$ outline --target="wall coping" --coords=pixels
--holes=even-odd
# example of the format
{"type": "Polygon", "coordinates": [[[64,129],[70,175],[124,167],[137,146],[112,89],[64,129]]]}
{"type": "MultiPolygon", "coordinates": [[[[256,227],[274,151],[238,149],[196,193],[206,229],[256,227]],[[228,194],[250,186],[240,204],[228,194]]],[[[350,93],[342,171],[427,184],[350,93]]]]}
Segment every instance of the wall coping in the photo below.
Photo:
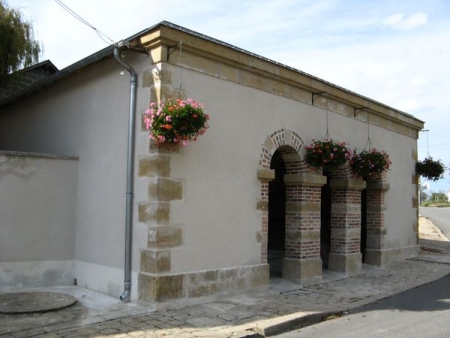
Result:
{"type": "Polygon", "coordinates": [[[78,161],[80,157],[72,156],[64,156],[51,154],[41,153],[24,152],[14,151],[8,151],[0,150],[0,156],[17,157],[28,157],[37,158],[52,159],[67,160],[71,160],[78,161]]]}
{"type": "Polygon", "coordinates": [[[149,51],[153,64],[167,62],[173,65],[200,71],[208,75],[217,77],[252,87],[254,83],[244,81],[242,78],[248,75],[255,78],[255,88],[291,98],[324,109],[329,109],[327,102],[313,101],[323,93],[327,93],[328,99],[345,104],[352,107],[351,115],[330,109],[335,113],[342,114],[357,120],[370,123],[395,132],[417,139],[419,130],[423,129],[424,122],[411,115],[364,96],[291,67],[218,41],[203,35],[174,26],[168,25],[159,25],[144,33],[135,42],[144,46],[149,51]],[[273,86],[279,85],[301,89],[310,92],[309,102],[292,97],[288,94],[289,90],[274,90],[273,86]],[[222,77],[220,71],[221,65],[228,66],[238,72],[235,78],[222,77]],[[180,63],[176,47],[181,40],[183,44],[183,59],[180,63]],[[209,62],[196,62],[192,65],[189,59],[188,54],[209,62]],[[365,114],[356,114],[356,109],[364,110],[365,114]],[[263,79],[268,82],[263,84],[263,79]],[[211,62],[215,63],[212,67],[211,62]]]}

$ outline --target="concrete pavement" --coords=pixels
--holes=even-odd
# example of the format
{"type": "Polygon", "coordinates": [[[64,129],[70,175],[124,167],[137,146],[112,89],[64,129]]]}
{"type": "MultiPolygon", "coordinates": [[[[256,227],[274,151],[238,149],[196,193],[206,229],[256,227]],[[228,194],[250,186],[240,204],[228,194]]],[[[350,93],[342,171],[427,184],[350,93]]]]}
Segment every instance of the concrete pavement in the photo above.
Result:
{"type": "MultiPolygon", "coordinates": [[[[73,307],[51,313],[20,315],[0,315],[0,337],[44,337],[49,338],[72,337],[176,337],[180,338],[201,337],[265,337],[342,315],[349,310],[436,280],[450,273],[450,242],[444,237],[425,219],[421,217],[419,230],[423,249],[421,255],[417,258],[394,263],[384,268],[364,265],[362,275],[348,277],[325,270],[324,282],[320,284],[304,287],[281,280],[273,280],[270,289],[239,293],[200,304],[167,310],[155,310],[132,304],[109,303],[107,299],[102,306],[97,304],[94,311],[80,293],[77,297],[80,303],[73,307]],[[58,313],[63,316],[57,321],[58,313]]],[[[79,289],[75,292],[87,292],[79,289]]]]}

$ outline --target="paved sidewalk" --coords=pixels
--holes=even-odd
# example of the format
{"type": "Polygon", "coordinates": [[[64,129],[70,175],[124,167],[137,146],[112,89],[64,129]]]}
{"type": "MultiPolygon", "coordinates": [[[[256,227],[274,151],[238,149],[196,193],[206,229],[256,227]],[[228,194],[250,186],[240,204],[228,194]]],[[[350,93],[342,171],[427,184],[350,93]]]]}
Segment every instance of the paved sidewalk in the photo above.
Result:
{"type": "MultiPolygon", "coordinates": [[[[64,337],[68,338],[79,337],[166,337],[188,338],[193,337],[264,337],[314,323],[327,318],[333,318],[353,308],[370,303],[436,280],[450,273],[450,242],[445,238],[435,238],[430,235],[425,241],[430,245],[438,243],[438,248],[426,248],[419,257],[395,263],[385,268],[381,268],[365,265],[362,275],[347,278],[338,274],[327,271],[324,277],[327,282],[307,287],[300,287],[282,280],[274,280],[270,289],[236,294],[200,305],[195,305],[173,310],[160,310],[151,312],[147,309],[132,304],[126,305],[119,314],[114,314],[113,308],[108,312],[92,316],[72,319],[64,323],[55,323],[49,314],[47,321],[41,320],[40,326],[22,327],[15,322],[13,317],[0,316],[0,337],[42,337],[51,338],[64,337]]],[[[67,314],[76,310],[68,308],[67,314]]],[[[40,317],[45,314],[35,314],[40,317]]]]}

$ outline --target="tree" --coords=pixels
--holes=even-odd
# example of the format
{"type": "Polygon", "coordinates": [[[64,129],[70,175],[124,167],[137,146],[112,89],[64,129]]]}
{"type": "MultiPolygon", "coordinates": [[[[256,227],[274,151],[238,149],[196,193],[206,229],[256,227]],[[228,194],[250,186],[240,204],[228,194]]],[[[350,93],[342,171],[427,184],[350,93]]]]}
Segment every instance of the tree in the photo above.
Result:
{"type": "Polygon", "coordinates": [[[41,48],[39,44],[34,38],[34,32],[31,24],[23,19],[20,11],[13,8],[9,8],[7,4],[4,0],[0,0],[0,85],[4,82],[6,77],[10,74],[15,72],[22,67],[27,67],[39,61],[39,55],[41,48]]]}
{"type": "Polygon", "coordinates": [[[419,184],[419,188],[420,204],[421,204],[427,200],[428,198],[429,200],[430,195],[426,192],[427,188],[426,186],[420,185],[419,184]]]}
{"type": "Polygon", "coordinates": [[[449,201],[448,200],[446,194],[443,192],[433,192],[431,196],[431,200],[434,202],[441,202],[441,203],[449,201]]]}

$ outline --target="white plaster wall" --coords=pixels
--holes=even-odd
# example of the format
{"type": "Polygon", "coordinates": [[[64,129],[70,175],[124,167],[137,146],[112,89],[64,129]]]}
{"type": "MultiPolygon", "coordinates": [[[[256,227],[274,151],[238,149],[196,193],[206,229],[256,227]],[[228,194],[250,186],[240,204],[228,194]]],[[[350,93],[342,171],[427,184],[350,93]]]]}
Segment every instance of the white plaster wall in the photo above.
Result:
{"type": "Polygon", "coordinates": [[[74,159],[63,159],[59,158],[30,156],[11,152],[0,151],[0,291],[20,288],[73,284],[72,268],[75,251],[75,211],[77,167],[78,161],[74,159]]]}
{"type": "MultiPolygon", "coordinates": [[[[186,91],[186,95],[204,103],[211,117],[209,130],[197,141],[173,155],[171,165],[171,178],[184,180],[185,195],[183,201],[171,202],[171,224],[183,226],[184,245],[171,250],[172,273],[255,264],[260,263],[260,247],[255,238],[261,226],[260,213],[255,209],[260,192],[260,183],[256,176],[263,142],[272,133],[283,128],[293,130],[308,144],[326,133],[326,114],[323,109],[184,69],[182,73],[182,84],[186,91]]],[[[111,59],[83,70],[0,112],[0,149],[54,153],[79,157],[75,219],[74,277],[78,279],[78,284],[116,296],[123,286],[124,238],[126,143],[128,126],[129,76],[118,77],[120,67],[111,59]]],[[[387,245],[396,247],[413,245],[411,230],[415,214],[411,201],[415,193],[411,178],[413,171],[411,152],[415,147],[415,140],[371,125],[371,138],[374,146],[389,151],[394,165],[387,178],[392,187],[387,196],[388,210],[386,215],[387,245]]],[[[329,112],[329,134],[335,139],[344,140],[361,149],[365,146],[367,138],[367,126],[364,122],[329,112]]],[[[148,140],[146,133],[140,130],[139,115],[149,104],[149,90],[139,85],[137,110],[136,169],[138,157],[147,154],[148,140]]],[[[135,206],[133,233],[133,272],[139,271],[139,251],[146,246],[147,226],[138,223],[135,206]]],[[[129,54],[126,60],[140,73],[151,64],[146,56],[129,54]]],[[[148,179],[140,178],[135,181],[135,204],[146,199],[148,179]]],[[[178,83],[178,72],[173,71],[173,83],[178,83]]],[[[136,280],[133,274],[132,288],[135,292],[136,280]]]]}
{"type": "MultiPolygon", "coordinates": [[[[182,83],[186,90],[186,95],[204,103],[206,110],[211,116],[209,130],[197,141],[181,149],[180,153],[172,155],[172,179],[182,179],[185,184],[185,200],[171,203],[171,222],[175,225],[182,225],[184,230],[184,246],[172,250],[172,272],[228,267],[260,263],[260,246],[256,241],[256,234],[261,228],[261,215],[256,209],[256,202],[260,195],[260,184],[257,178],[257,170],[263,143],[269,135],[282,128],[294,130],[307,144],[326,135],[326,113],[323,109],[184,69],[182,83]]],[[[412,151],[417,146],[414,139],[370,125],[370,134],[373,146],[388,151],[393,162],[388,178],[391,188],[387,195],[386,202],[388,206],[386,217],[387,234],[386,247],[406,247],[416,244],[412,228],[416,210],[412,208],[412,199],[415,195],[415,187],[412,183],[413,166],[412,151]]],[[[346,141],[361,150],[365,147],[368,135],[366,122],[329,112],[329,133],[333,139],[346,141]]]]}
{"type": "MultiPolygon", "coordinates": [[[[79,157],[75,217],[75,256],[76,266],[87,264],[102,268],[76,269],[74,276],[80,285],[93,285],[94,289],[106,292],[118,297],[117,291],[123,288],[125,212],[126,160],[130,88],[130,77],[126,71],[124,76],[119,75],[121,68],[112,58],[74,73],[34,95],[24,98],[18,103],[2,109],[0,113],[0,149],[49,153],[79,157]],[[106,274],[110,277],[106,286],[92,280],[104,280],[103,271],[109,269],[123,272],[106,274]]],[[[126,60],[140,73],[142,68],[149,66],[149,60],[145,55],[128,53],[126,60]]],[[[140,128],[139,119],[140,113],[148,104],[149,91],[139,85],[137,108],[137,129],[140,128]]],[[[145,227],[136,227],[133,231],[133,239],[138,243],[146,242],[147,232],[145,227]]],[[[137,272],[140,246],[134,245],[133,250],[133,269],[137,272]]]]}

